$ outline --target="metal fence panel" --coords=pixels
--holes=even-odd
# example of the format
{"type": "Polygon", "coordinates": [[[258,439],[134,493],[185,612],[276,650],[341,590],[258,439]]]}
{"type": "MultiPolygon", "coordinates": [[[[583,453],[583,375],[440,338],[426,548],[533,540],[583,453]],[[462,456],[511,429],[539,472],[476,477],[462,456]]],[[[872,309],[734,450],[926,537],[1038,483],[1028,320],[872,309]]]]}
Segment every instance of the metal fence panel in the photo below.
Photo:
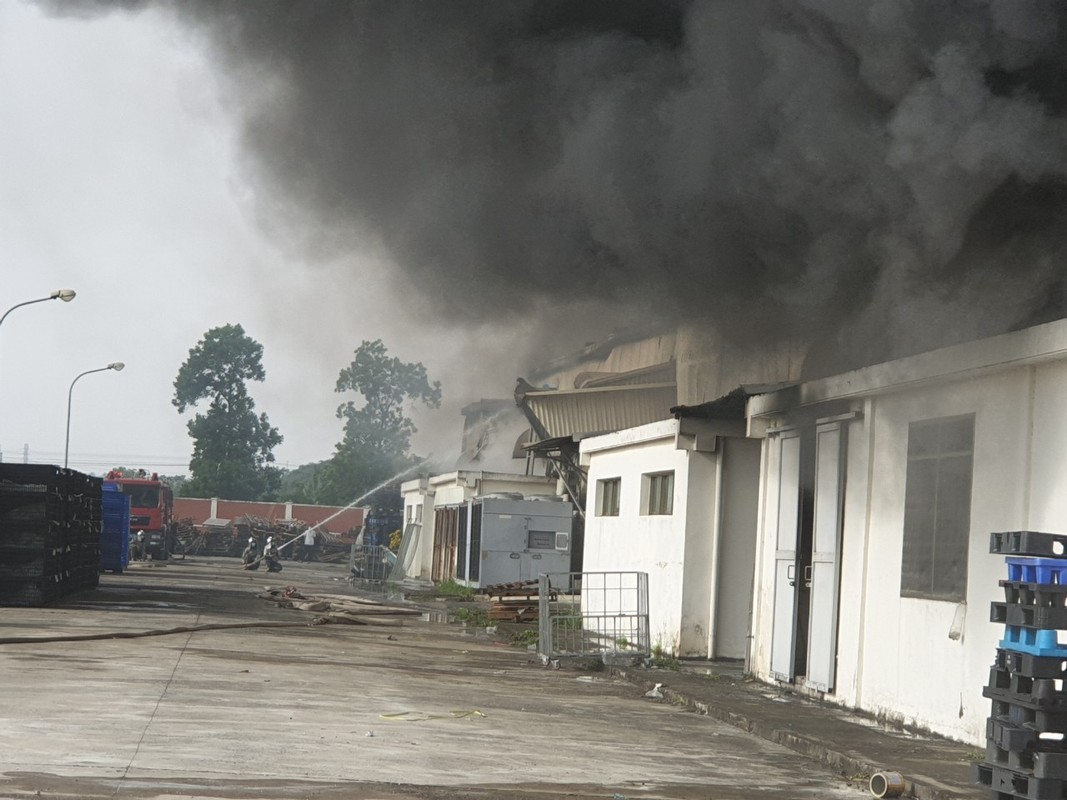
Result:
{"type": "Polygon", "coordinates": [[[385,545],[353,545],[350,554],[349,564],[351,581],[376,584],[383,582],[389,578],[396,561],[396,556],[385,545]]]}
{"type": "Polygon", "coordinates": [[[648,605],[648,575],[643,572],[584,572],[540,574],[539,579],[539,637],[538,652],[543,661],[581,657],[646,659],[651,653],[648,605]]]}

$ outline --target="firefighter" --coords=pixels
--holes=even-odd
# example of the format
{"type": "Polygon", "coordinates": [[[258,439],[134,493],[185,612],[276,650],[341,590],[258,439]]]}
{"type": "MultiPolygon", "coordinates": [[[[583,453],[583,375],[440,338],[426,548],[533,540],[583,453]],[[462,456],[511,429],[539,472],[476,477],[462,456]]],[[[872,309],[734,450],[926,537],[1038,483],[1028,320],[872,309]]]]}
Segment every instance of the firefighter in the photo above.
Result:
{"type": "Polygon", "coordinates": [[[282,571],[282,567],[280,563],[280,555],[278,550],[273,543],[273,537],[267,536],[263,554],[263,559],[266,563],[268,572],[278,572],[282,571]]]}
{"type": "Polygon", "coordinates": [[[249,570],[258,570],[260,561],[259,557],[258,548],[254,537],[249,537],[247,545],[242,554],[242,560],[244,565],[244,569],[249,570]]]}
{"type": "Polygon", "coordinates": [[[132,538],[130,552],[130,560],[139,561],[147,560],[147,554],[145,546],[145,535],[143,530],[139,530],[132,538]]]}

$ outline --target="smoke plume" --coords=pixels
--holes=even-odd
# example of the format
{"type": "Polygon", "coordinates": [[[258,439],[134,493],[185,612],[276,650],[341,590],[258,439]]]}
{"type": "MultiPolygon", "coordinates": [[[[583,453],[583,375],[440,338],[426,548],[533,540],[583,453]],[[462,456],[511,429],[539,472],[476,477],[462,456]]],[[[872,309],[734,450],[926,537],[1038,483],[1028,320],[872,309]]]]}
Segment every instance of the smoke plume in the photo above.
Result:
{"type": "Polygon", "coordinates": [[[634,0],[516,0],[512,2],[181,0],[172,12],[209,37],[242,118],[248,174],[259,190],[264,225],[324,256],[373,242],[397,264],[396,284],[418,288],[425,313],[485,323],[543,306],[639,309],[653,318],[711,318],[748,335],[822,337],[833,350],[860,339],[890,342],[894,351],[1006,329],[1067,314],[1067,5],[1057,0],[744,0],[641,2],[634,0]]]}

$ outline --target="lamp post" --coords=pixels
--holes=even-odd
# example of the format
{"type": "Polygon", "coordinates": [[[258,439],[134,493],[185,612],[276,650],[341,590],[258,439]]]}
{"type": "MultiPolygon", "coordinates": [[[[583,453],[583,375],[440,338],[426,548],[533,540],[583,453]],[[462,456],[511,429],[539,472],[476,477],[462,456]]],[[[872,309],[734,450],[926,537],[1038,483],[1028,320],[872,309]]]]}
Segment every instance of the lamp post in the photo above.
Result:
{"type": "Polygon", "coordinates": [[[0,318],[0,325],[14,309],[27,305],[57,299],[61,300],[65,302],[70,302],[76,295],[75,290],[65,289],[53,291],[49,296],[19,303],[8,309],[0,318]]]}
{"type": "Polygon", "coordinates": [[[104,367],[90,370],[81,373],[74,378],[70,385],[68,392],[68,403],[66,425],[66,433],[64,463],[64,468],[67,468],[69,457],[69,441],[71,410],[72,393],[75,383],[84,376],[90,374],[110,370],[121,371],[125,365],[123,362],[113,362],[104,367]]]}

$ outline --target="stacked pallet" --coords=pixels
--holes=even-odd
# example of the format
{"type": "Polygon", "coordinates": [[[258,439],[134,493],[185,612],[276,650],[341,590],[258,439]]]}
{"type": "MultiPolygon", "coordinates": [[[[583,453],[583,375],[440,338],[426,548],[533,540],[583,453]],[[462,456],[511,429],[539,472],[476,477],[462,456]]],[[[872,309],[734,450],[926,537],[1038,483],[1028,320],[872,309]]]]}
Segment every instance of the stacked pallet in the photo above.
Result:
{"type": "Polygon", "coordinates": [[[1067,644],[1059,643],[1059,631],[1067,629],[1067,535],[1021,531],[991,534],[990,553],[1007,555],[1008,579],[999,581],[1005,592],[1005,601],[991,604],[991,621],[1005,624],[1005,634],[999,645],[983,695],[993,702],[987,723],[987,760],[974,766],[976,783],[989,787],[995,800],[1067,798],[1067,670],[1067,644]]]}
{"type": "Polygon", "coordinates": [[[129,556],[130,500],[129,496],[121,492],[115,484],[106,484],[102,493],[102,525],[99,570],[120,573],[128,566],[129,556]]]}
{"type": "Polygon", "coordinates": [[[96,586],[99,580],[101,524],[101,480],[78,472],[49,465],[0,464],[0,606],[32,606],[45,604],[69,593],[96,586]]]}
{"type": "MultiPolygon", "coordinates": [[[[532,580],[493,585],[485,588],[483,592],[490,600],[489,619],[496,621],[521,622],[532,622],[538,620],[540,596],[539,591],[539,581],[532,580]]],[[[556,593],[553,589],[549,600],[556,600],[556,593]]]]}

